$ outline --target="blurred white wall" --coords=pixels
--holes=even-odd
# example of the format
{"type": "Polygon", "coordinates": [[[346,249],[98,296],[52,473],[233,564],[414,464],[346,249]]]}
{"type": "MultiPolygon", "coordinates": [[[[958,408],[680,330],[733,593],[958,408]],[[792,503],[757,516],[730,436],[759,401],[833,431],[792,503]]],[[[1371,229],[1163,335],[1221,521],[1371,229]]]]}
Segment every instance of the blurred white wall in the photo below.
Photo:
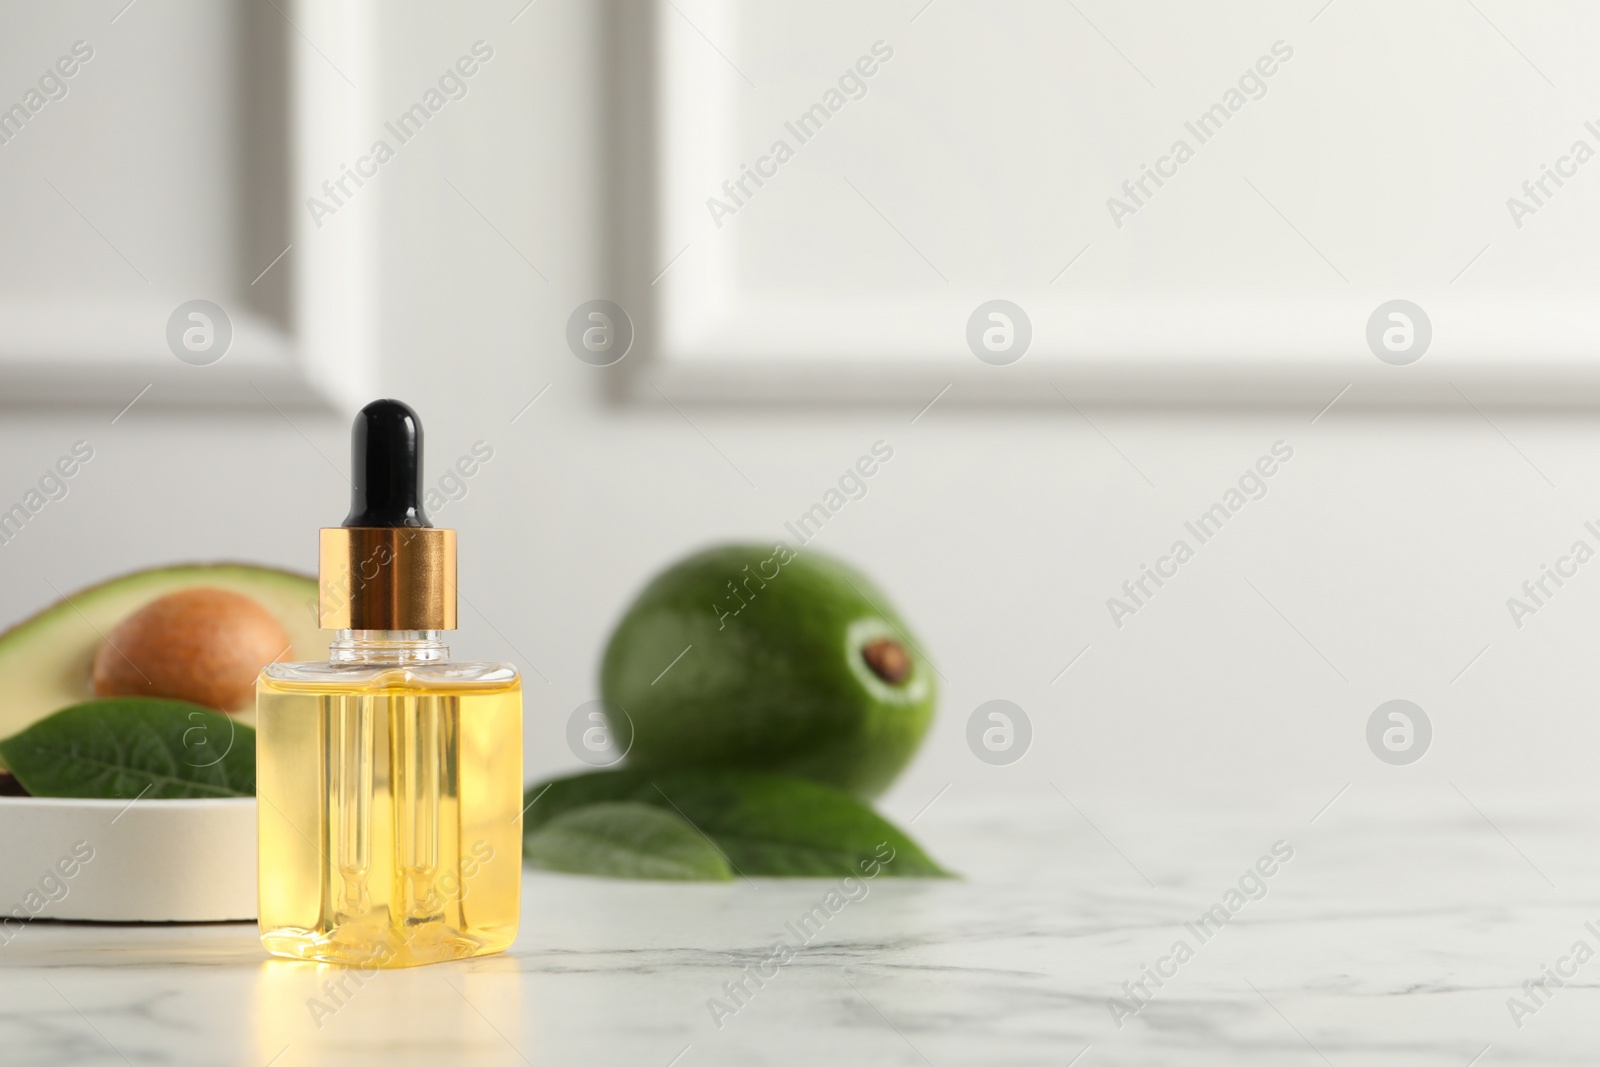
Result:
{"type": "MultiPolygon", "coordinates": [[[[462,656],[512,660],[528,673],[527,774],[581,768],[562,737],[567,713],[593,696],[601,643],[635,587],[675,556],[715,539],[773,540],[879,438],[894,445],[894,458],[814,542],[875,574],[910,619],[948,681],[933,734],[888,803],[907,816],[949,784],[941,805],[996,791],[1029,805],[1052,803],[1051,782],[1089,811],[1130,791],[1182,806],[1189,798],[1233,796],[1307,815],[1349,782],[1488,796],[1551,789],[1589,793],[1599,741],[1590,640],[1600,622],[1600,561],[1587,564],[1518,629],[1505,601],[1580,538],[1600,547],[1583,523],[1600,517],[1600,442],[1590,418],[1456,410],[1421,415],[1363,410],[1355,393],[1327,410],[1157,411],[969,406],[952,393],[917,418],[921,405],[838,407],[616,405],[603,397],[604,370],[579,363],[562,342],[568,313],[601,292],[600,5],[542,0],[508,25],[519,4],[383,5],[379,112],[396,112],[476,38],[491,37],[498,59],[369,190],[381,203],[380,393],[410,401],[425,417],[431,481],[481,439],[495,454],[438,520],[461,530],[462,656]],[[1280,440],[1294,449],[1268,486],[1119,629],[1105,605],[1280,440]],[[1382,765],[1365,745],[1367,716],[1392,697],[1415,700],[1433,719],[1433,750],[1411,768],[1382,765]],[[967,750],[966,719],[980,702],[1012,699],[1034,722],[1033,750],[1011,767],[988,767],[967,750]],[[466,206],[445,178],[469,194],[495,228],[466,206]]],[[[16,620],[73,589],[131,569],[178,560],[244,559],[311,570],[318,526],[336,524],[346,510],[347,416],[164,407],[155,392],[113,424],[118,406],[0,411],[0,507],[10,506],[78,439],[93,443],[96,458],[0,555],[0,619],[16,620]]],[[[24,178],[16,158],[0,153],[0,191],[24,178]]]]}

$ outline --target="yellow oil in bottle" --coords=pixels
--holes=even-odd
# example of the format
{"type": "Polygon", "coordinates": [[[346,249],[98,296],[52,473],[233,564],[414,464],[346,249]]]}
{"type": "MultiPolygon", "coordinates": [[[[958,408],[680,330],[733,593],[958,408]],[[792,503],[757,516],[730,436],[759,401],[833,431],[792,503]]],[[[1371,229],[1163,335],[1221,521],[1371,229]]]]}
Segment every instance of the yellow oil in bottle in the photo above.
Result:
{"type": "Polygon", "coordinates": [[[521,684],[513,670],[486,665],[449,664],[360,669],[343,677],[324,664],[270,666],[258,683],[259,924],[264,947],[278,955],[367,968],[410,966],[503,951],[517,931],[521,869],[522,732],[521,684]]]}

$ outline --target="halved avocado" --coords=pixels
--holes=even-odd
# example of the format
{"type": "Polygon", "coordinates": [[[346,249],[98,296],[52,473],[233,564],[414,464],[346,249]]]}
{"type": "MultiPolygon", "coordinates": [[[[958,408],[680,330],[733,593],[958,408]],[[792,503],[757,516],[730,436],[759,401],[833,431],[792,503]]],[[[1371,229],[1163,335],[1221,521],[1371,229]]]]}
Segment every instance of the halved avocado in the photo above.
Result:
{"type": "MultiPolygon", "coordinates": [[[[8,737],[63,707],[96,698],[89,681],[94,655],[106,637],[119,623],[152,601],[186,588],[211,587],[233,591],[252,598],[277,619],[293,645],[283,659],[321,658],[333,635],[317,626],[318,585],[313,577],[245,563],[179,565],[145,570],[114,578],[74,594],[0,634],[0,737],[8,737]]],[[[253,723],[253,710],[242,713],[240,720],[253,723]]]]}

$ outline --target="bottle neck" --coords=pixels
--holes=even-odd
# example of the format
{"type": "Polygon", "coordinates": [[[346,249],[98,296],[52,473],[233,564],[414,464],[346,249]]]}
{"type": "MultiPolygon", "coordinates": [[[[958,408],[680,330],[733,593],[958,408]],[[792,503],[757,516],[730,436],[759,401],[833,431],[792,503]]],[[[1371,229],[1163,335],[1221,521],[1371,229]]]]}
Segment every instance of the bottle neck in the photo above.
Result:
{"type": "Polygon", "coordinates": [[[336,632],[336,638],[330,646],[330,663],[403,664],[447,661],[450,649],[444,644],[440,630],[359,630],[341,629],[336,632]]]}

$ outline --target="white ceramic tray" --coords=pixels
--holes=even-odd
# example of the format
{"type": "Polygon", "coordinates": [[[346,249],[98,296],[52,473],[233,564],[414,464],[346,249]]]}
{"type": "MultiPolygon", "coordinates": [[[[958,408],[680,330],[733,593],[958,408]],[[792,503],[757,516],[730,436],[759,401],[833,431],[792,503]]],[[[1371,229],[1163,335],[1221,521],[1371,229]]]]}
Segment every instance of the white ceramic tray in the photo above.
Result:
{"type": "Polygon", "coordinates": [[[21,924],[36,918],[123,922],[199,922],[255,919],[257,910],[255,798],[176,800],[116,800],[0,797],[0,944],[12,937],[21,924]]]}

